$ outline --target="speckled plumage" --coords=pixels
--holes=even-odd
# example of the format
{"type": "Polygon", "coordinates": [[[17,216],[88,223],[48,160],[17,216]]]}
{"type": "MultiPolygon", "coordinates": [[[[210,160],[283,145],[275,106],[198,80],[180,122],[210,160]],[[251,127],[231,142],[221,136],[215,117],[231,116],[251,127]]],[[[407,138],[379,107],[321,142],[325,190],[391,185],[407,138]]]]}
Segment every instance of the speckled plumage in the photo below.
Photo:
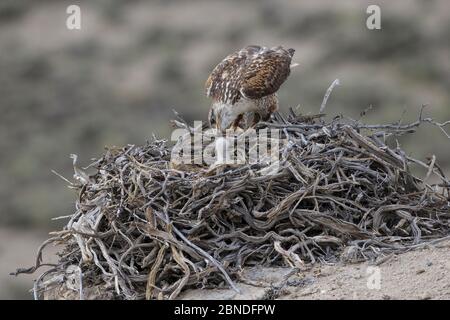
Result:
{"type": "Polygon", "coordinates": [[[246,129],[254,125],[259,121],[268,119],[272,113],[278,109],[278,101],[276,93],[290,74],[291,62],[295,49],[285,49],[281,46],[270,48],[252,45],[230,54],[215,67],[207,80],[205,86],[207,96],[211,97],[213,101],[209,116],[210,122],[223,132],[227,129],[239,127],[246,129]]]}

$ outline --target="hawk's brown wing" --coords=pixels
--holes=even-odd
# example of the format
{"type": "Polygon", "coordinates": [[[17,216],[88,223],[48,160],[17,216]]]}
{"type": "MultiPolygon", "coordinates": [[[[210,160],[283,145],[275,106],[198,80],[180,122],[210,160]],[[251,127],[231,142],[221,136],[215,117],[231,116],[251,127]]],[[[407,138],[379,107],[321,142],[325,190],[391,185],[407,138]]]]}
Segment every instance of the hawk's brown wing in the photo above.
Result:
{"type": "Polygon", "coordinates": [[[224,60],[215,67],[205,83],[206,95],[217,100],[226,103],[234,104],[243,96],[252,99],[257,99],[275,93],[286,79],[290,72],[290,64],[294,50],[290,49],[286,50],[281,47],[270,48],[253,45],[244,48],[227,56],[224,60]]]}
{"type": "Polygon", "coordinates": [[[222,60],[212,71],[205,84],[206,95],[216,100],[226,103],[233,104],[240,99],[240,94],[239,90],[240,86],[240,76],[242,67],[245,63],[246,57],[240,50],[229,55],[222,60]]]}
{"type": "Polygon", "coordinates": [[[281,47],[263,50],[254,56],[246,67],[244,74],[242,76],[240,92],[244,96],[251,99],[258,99],[275,93],[289,76],[292,57],[294,50],[290,49],[286,50],[281,47]]]}

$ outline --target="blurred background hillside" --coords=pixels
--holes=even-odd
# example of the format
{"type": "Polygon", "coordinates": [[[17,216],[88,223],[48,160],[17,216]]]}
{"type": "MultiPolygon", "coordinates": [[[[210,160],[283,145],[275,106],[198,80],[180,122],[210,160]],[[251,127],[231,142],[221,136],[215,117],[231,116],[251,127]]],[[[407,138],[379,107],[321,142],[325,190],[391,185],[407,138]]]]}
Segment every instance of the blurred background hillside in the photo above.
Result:
{"type": "MultiPolygon", "coordinates": [[[[283,45],[296,49],[295,61],[301,63],[279,92],[282,111],[298,105],[303,113],[317,113],[324,93],[334,79],[339,78],[342,85],[334,89],[326,110],[330,117],[340,113],[355,118],[369,106],[374,106],[366,117],[366,122],[397,121],[405,110],[404,121],[416,120],[421,104],[428,103],[426,114],[442,121],[450,119],[450,4],[449,0],[351,1],[319,0],[301,1],[284,0],[278,1],[177,1],[99,0],[93,1],[1,0],[0,8],[0,298],[30,298],[31,277],[11,277],[7,275],[16,268],[33,265],[35,251],[47,232],[59,228],[61,223],[50,218],[72,213],[74,194],[66,187],[66,183],[51,173],[52,169],[71,179],[72,174],[70,154],[77,153],[83,166],[92,158],[101,155],[106,145],[142,144],[154,134],[159,137],[170,138],[169,120],[173,118],[172,109],[176,109],[189,121],[206,119],[209,101],[203,94],[203,84],[212,68],[227,54],[248,44],[283,45]],[[82,11],[82,30],[72,32],[66,28],[66,7],[71,4],[79,4],[82,11]],[[382,30],[371,31],[366,28],[366,9],[369,4],[379,4],[382,15],[382,30]]],[[[435,153],[446,172],[450,174],[450,142],[436,128],[424,125],[417,134],[401,138],[402,147],[411,154],[422,159],[435,153]]]]}

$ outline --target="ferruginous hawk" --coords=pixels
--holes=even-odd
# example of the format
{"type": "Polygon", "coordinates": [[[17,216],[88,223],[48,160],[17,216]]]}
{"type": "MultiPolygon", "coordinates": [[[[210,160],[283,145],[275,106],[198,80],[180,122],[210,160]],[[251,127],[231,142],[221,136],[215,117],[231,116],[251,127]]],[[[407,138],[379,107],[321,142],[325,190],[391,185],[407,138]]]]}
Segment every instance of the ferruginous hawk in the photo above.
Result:
{"type": "Polygon", "coordinates": [[[292,66],[291,62],[295,49],[286,49],[281,46],[271,48],[254,45],[250,45],[229,55],[216,66],[208,78],[205,85],[207,96],[212,98],[213,102],[208,117],[210,124],[215,126],[219,131],[224,133],[227,129],[240,127],[244,130],[254,125],[259,121],[267,121],[272,113],[278,109],[278,99],[276,93],[289,75],[292,66]]]}

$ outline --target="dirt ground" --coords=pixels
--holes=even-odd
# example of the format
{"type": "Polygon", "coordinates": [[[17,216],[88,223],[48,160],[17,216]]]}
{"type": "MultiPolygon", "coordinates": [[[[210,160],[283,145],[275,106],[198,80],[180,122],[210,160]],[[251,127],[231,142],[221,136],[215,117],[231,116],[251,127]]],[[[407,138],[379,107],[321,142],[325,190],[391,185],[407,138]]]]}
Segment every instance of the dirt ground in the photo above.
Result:
{"type": "Polygon", "coordinates": [[[450,299],[450,240],[431,247],[426,247],[398,255],[392,255],[376,266],[364,263],[328,266],[318,266],[306,272],[293,273],[289,268],[258,268],[247,270],[242,274],[243,280],[237,284],[242,294],[238,294],[231,290],[199,290],[201,289],[187,291],[181,295],[180,299],[309,299],[313,300],[326,299],[443,299],[450,299]]]}

